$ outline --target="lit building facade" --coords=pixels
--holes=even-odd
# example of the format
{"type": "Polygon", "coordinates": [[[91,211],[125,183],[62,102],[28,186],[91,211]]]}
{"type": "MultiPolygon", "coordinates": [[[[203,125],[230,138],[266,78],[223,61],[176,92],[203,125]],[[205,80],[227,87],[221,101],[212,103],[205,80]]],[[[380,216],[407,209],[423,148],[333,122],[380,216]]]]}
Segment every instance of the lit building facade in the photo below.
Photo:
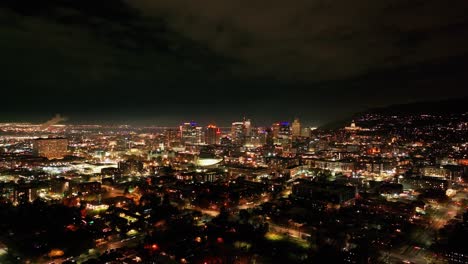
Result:
{"type": "Polygon", "coordinates": [[[246,136],[246,128],[244,122],[233,122],[231,128],[231,134],[232,142],[233,144],[242,145],[245,143],[246,136]]]}
{"type": "Polygon", "coordinates": [[[174,147],[179,145],[180,143],[180,131],[176,128],[169,128],[164,131],[165,140],[166,146],[170,147],[174,147]]]}
{"type": "Polygon", "coordinates": [[[205,136],[205,143],[209,145],[212,145],[219,144],[220,140],[221,132],[219,128],[217,126],[213,125],[208,125],[205,129],[204,138],[205,136]]]}
{"type": "Polygon", "coordinates": [[[295,138],[300,137],[301,135],[301,124],[298,118],[295,118],[295,119],[292,124],[291,128],[292,132],[292,137],[295,138]]]}
{"type": "Polygon", "coordinates": [[[197,123],[193,122],[187,122],[189,123],[185,123],[180,126],[180,133],[181,143],[186,145],[187,144],[198,144],[203,143],[203,133],[202,128],[197,126],[197,123]]]}
{"type": "Polygon", "coordinates": [[[34,154],[40,157],[44,157],[48,159],[63,159],[68,153],[68,140],[64,138],[41,138],[34,140],[33,145],[34,154]]]}
{"type": "Polygon", "coordinates": [[[289,122],[278,122],[280,123],[275,123],[272,128],[273,132],[274,144],[278,146],[287,147],[291,145],[292,138],[292,134],[291,127],[289,122]]]}

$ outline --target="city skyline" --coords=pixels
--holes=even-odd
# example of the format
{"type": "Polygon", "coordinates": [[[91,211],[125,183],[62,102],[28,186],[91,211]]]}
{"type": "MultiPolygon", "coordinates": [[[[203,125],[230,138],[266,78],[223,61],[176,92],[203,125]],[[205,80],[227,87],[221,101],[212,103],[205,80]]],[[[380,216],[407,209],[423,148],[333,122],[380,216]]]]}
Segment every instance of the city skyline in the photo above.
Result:
{"type": "Polygon", "coordinates": [[[468,264],[468,48],[468,0],[253,0],[247,1],[197,0],[0,0],[0,264],[142,264],[308,264],[312,263],[351,264],[468,264]]]}
{"type": "Polygon", "coordinates": [[[354,118],[367,112],[393,112],[403,114],[409,114],[414,111],[420,113],[433,114],[438,112],[449,113],[447,112],[460,113],[466,110],[464,106],[468,101],[468,97],[456,97],[443,100],[423,101],[417,101],[412,103],[388,105],[380,107],[368,108],[361,111],[352,112],[339,117],[329,119],[315,120],[307,119],[305,113],[288,115],[283,118],[278,118],[283,115],[275,116],[271,115],[267,118],[261,118],[257,115],[252,116],[240,115],[237,113],[232,113],[228,116],[214,116],[217,114],[197,115],[186,115],[174,116],[166,118],[156,117],[140,120],[137,118],[117,114],[112,118],[104,120],[99,118],[89,119],[83,119],[76,115],[64,116],[57,112],[54,116],[45,114],[35,118],[27,118],[13,119],[2,121],[0,123],[27,123],[46,126],[57,124],[94,125],[114,125],[112,126],[127,125],[142,127],[178,127],[186,122],[194,122],[201,125],[216,125],[220,127],[227,128],[231,126],[232,122],[248,119],[254,121],[254,125],[258,127],[264,127],[280,121],[287,121],[292,122],[296,119],[299,119],[303,125],[319,128],[325,127],[330,128],[336,128],[343,125],[354,118]]]}
{"type": "Polygon", "coordinates": [[[312,129],[302,124],[301,120],[275,122],[260,128],[248,117],[234,120],[228,128],[188,121],[174,127],[59,124],[67,118],[59,115],[42,124],[0,123],[0,228],[9,232],[0,232],[0,263],[107,263],[111,261],[133,263],[160,263],[163,258],[180,264],[259,263],[356,263],[466,263],[468,256],[465,245],[468,223],[467,200],[468,164],[468,113],[457,100],[439,104],[417,104],[363,112],[334,129],[312,129]]]}

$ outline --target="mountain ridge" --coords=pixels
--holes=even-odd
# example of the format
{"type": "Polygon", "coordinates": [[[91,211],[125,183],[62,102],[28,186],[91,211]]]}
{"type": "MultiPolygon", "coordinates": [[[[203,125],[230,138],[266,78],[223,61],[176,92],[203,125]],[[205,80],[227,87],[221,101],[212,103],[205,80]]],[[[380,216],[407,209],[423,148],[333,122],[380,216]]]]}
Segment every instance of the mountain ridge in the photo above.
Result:
{"type": "Polygon", "coordinates": [[[332,121],[318,128],[326,130],[342,128],[347,125],[353,120],[357,120],[364,115],[371,114],[378,114],[384,116],[392,116],[394,115],[399,116],[420,115],[424,114],[435,115],[460,114],[468,112],[468,97],[452,98],[441,100],[419,101],[408,103],[395,104],[379,107],[373,107],[363,111],[357,112],[345,118],[332,121]]]}

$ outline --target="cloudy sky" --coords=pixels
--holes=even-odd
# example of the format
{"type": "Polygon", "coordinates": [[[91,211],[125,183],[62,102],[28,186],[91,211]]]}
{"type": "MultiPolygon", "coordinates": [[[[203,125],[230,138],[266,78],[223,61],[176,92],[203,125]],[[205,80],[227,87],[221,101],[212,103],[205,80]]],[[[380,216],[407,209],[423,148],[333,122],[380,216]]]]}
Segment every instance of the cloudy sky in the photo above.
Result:
{"type": "Polygon", "coordinates": [[[224,1],[220,0],[191,1],[187,0],[78,0],[5,0],[0,3],[0,81],[3,103],[0,121],[20,120],[38,122],[56,113],[68,116],[72,122],[96,122],[101,121],[123,123],[176,124],[186,120],[225,124],[248,115],[260,124],[297,117],[310,124],[320,124],[370,107],[424,100],[434,100],[468,95],[468,2],[463,0],[380,0],[297,0],[293,1],[275,0],[224,1]]]}

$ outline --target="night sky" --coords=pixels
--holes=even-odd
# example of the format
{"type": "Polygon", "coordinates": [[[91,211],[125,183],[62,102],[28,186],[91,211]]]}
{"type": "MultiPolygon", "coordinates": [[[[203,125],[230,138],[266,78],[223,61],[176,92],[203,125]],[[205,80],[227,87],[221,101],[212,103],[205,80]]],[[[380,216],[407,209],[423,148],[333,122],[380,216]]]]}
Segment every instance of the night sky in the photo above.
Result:
{"type": "Polygon", "coordinates": [[[468,0],[355,0],[297,0],[293,1],[275,0],[226,1],[220,0],[130,0],[126,2],[118,0],[0,0],[0,78],[2,105],[0,121],[19,121],[42,122],[57,113],[67,116],[72,123],[93,122],[174,125],[187,120],[195,120],[201,123],[213,122],[224,125],[248,116],[258,125],[299,117],[307,124],[318,125],[374,106],[468,96],[468,0]]]}

